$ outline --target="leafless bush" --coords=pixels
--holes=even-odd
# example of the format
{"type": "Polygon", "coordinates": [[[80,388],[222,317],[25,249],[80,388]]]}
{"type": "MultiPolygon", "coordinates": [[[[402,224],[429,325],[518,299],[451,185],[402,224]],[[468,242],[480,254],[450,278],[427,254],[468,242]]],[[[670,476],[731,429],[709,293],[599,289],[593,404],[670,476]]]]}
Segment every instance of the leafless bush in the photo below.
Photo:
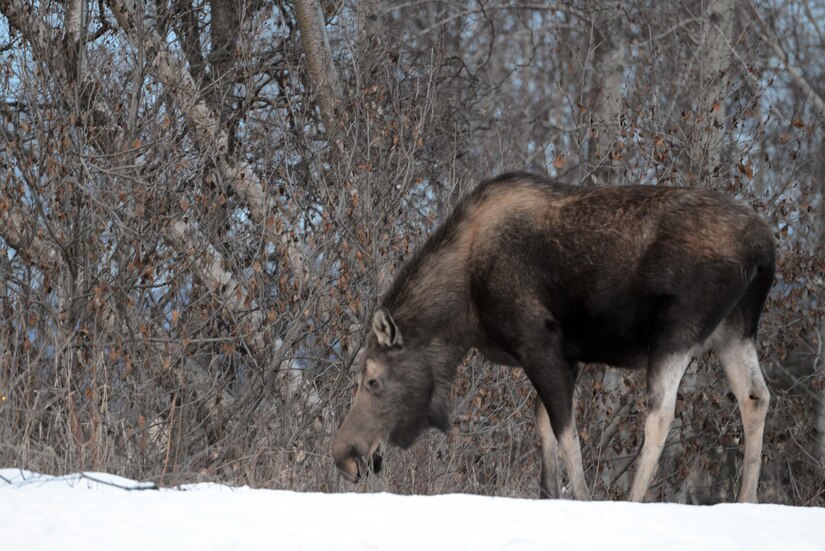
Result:
{"type": "MultiPolygon", "coordinates": [[[[564,2],[554,6],[477,2],[272,2],[263,0],[147,3],[0,0],[0,48],[0,311],[0,463],[49,472],[101,470],[168,483],[206,479],[258,486],[330,491],[352,490],[337,478],[327,452],[352,396],[351,364],[367,330],[363,325],[396,270],[475,182],[504,170],[528,168],[570,181],[600,185],[635,183],[710,186],[749,201],[772,223],[780,243],[779,276],[763,321],[761,354],[774,397],[767,427],[762,499],[797,504],[825,504],[823,373],[823,112],[820,66],[822,8],[814,3],[634,3],[564,2]]],[[[386,476],[372,478],[357,491],[462,492],[518,496],[537,496],[538,464],[532,417],[533,390],[520,371],[492,366],[473,354],[463,363],[455,389],[454,425],[448,435],[430,435],[407,451],[393,451],[386,476]]],[[[741,430],[734,402],[712,357],[693,365],[677,406],[678,419],[653,489],[656,498],[694,502],[728,500],[737,481],[741,430]]],[[[578,383],[577,406],[588,479],[597,498],[624,498],[638,443],[645,395],[638,375],[584,366],[578,383]]]]}

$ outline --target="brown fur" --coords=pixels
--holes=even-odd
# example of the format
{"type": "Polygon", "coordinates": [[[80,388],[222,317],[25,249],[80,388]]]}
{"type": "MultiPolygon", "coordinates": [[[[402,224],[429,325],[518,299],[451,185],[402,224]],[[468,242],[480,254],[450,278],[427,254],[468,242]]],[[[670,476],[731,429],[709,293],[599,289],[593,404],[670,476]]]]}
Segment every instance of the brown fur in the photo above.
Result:
{"type": "MultiPolygon", "coordinates": [[[[572,410],[573,375],[577,362],[600,362],[623,367],[646,367],[650,378],[652,413],[648,431],[657,444],[646,445],[642,477],[634,482],[634,497],[643,496],[666,434],[661,432],[672,418],[671,403],[685,362],[723,325],[727,350],[751,350],[727,343],[753,342],[760,311],[774,275],[774,245],[772,232],[749,208],[710,191],[641,186],[585,188],[564,185],[527,174],[508,174],[487,182],[465,198],[401,272],[377,309],[363,355],[366,363],[354,405],[337,438],[333,451],[339,468],[352,480],[362,475],[380,440],[407,446],[428,426],[448,427],[448,396],[456,366],[468,349],[475,347],[495,362],[523,367],[543,401],[578,498],[587,498],[572,410]]],[[[767,391],[749,355],[746,375],[740,366],[725,366],[739,388],[750,388],[767,403],[767,391]]],[[[760,443],[747,451],[750,462],[761,453],[761,418],[750,416],[751,433],[760,435],[760,443]]],[[[754,500],[758,462],[748,474],[747,499],[754,500]]],[[[756,409],[764,419],[764,406],[756,409]]]]}

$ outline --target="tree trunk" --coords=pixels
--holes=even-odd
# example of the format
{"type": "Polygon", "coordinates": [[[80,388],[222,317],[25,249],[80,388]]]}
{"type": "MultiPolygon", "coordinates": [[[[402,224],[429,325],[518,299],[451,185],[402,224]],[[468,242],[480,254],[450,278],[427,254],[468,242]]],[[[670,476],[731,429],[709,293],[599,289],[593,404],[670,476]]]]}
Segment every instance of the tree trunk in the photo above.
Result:
{"type": "Polygon", "coordinates": [[[323,121],[327,132],[332,132],[335,127],[337,106],[342,96],[337,74],[333,61],[325,29],[324,21],[320,6],[317,0],[296,0],[295,5],[296,16],[301,34],[302,41],[307,58],[307,68],[312,85],[315,90],[323,121]]]}
{"type": "Polygon", "coordinates": [[[212,67],[212,90],[213,104],[218,111],[223,127],[232,139],[231,124],[227,124],[233,110],[232,97],[232,84],[235,79],[234,71],[236,60],[236,47],[240,26],[239,7],[234,0],[211,0],[210,4],[211,16],[211,50],[209,54],[209,60],[212,67]]]}
{"type": "Polygon", "coordinates": [[[200,26],[198,18],[192,4],[191,0],[175,0],[173,5],[175,12],[175,31],[181,44],[182,49],[189,65],[189,70],[193,79],[197,82],[203,82],[204,78],[204,69],[205,63],[200,46],[200,26]]]}
{"type": "Polygon", "coordinates": [[[618,167],[617,160],[621,159],[622,139],[620,132],[623,107],[623,90],[627,44],[620,18],[622,13],[611,5],[597,10],[593,30],[594,52],[591,109],[592,109],[589,145],[590,174],[594,184],[603,185],[611,183],[615,178],[618,167]]]}
{"type": "MultiPolygon", "coordinates": [[[[695,133],[688,149],[690,155],[688,177],[691,183],[711,187],[725,177],[726,102],[729,90],[729,62],[731,51],[729,44],[731,34],[734,3],[730,0],[719,0],[710,3],[702,21],[702,42],[699,52],[699,84],[695,133]]],[[[696,504],[714,503],[725,500],[728,495],[733,495],[733,458],[719,445],[711,452],[707,462],[694,461],[689,475],[684,483],[681,500],[696,504]],[[720,472],[715,476],[707,469],[706,464],[720,465],[720,472]]],[[[695,392],[701,384],[696,361],[684,375],[681,388],[684,393],[695,392]]],[[[691,431],[691,426],[685,426],[682,431],[691,431]]],[[[671,454],[680,451],[673,449],[671,454]]]]}
{"type": "Polygon", "coordinates": [[[735,3],[731,0],[718,0],[710,3],[703,19],[703,41],[700,53],[700,84],[697,123],[698,134],[694,137],[690,150],[690,161],[691,173],[697,178],[696,182],[705,186],[707,178],[725,177],[725,145],[724,140],[726,133],[726,100],[729,90],[729,77],[730,44],[735,3]]]}

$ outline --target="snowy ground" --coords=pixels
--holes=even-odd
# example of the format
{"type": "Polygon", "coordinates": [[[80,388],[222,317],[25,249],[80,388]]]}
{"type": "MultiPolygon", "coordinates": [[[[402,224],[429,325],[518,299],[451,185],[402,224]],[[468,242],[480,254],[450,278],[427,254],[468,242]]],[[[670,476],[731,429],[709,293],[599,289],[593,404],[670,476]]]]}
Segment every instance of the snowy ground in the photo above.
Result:
{"type": "Polygon", "coordinates": [[[640,549],[763,550],[790,549],[797,551],[825,549],[825,509],[764,505],[723,505],[699,507],[677,505],[523,500],[459,495],[430,497],[381,494],[312,494],[200,484],[178,489],[160,489],[111,475],[91,473],[51,477],[14,469],[0,469],[0,550],[130,550],[167,549],[175,551],[217,549],[257,550],[380,549],[397,550],[486,549],[640,549]]]}

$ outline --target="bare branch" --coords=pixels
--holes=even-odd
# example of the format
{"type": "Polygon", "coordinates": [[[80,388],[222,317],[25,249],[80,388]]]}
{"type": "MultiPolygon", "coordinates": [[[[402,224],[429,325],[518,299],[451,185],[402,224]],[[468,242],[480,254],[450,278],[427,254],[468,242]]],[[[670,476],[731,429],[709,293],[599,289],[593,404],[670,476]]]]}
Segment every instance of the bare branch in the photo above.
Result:
{"type": "Polygon", "coordinates": [[[825,99],[813,86],[800,68],[792,64],[787,53],[777,38],[768,28],[755,5],[751,1],[748,5],[753,16],[759,22],[760,30],[760,35],[777,56],[780,61],[794,82],[812,101],[818,117],[825,120],[825,99]]]}
{"type": "MultiPolygon", "coordinates": [[[[98,88],[95,80],[86,80],[91,77],[78,69],[71,56],[78,52],[77,48],[83,48],[79,41],[72,48],[55,47],[55,40],[47,26],[35,16],[34,10],[31,6],[17,0],[0,0],[0,10],[8,19],[11,26],[19,31],[33,48],[36,58],[45,64],[58,81],[67,84],[63,87],[64,93],[64,100],[70,108],[77,105],[72,91],[76,87],[84,103],[91,104],[93,117],[97,125],[111,130],[114,138],[108,141],[108,145],[113,145],[121,139],[123,131],[110,107],[102,101],[96,93],[98,88]],[[69,53],[74,48],[74,54],[69,53]]],[[[78,25],[82,18],[82,10],[73,2],[68,14],[71,18],[67,36],[80,36],[81,30],[78,25]]]]}
{"type": "Polygon", "coordinates": [[[0,236],[24,258],[30,261],[41,270],[52,272],[59,266],[61,257],[59,250],[45,240],[32,228],[26,223],[24,214],[20,207],[11,205],[8,197],[2,197],[0,201],[0,236]]]}
{"type": "Polygon", "coordinates": [[[192,126],[194,139],[200,148],[214,155],[216,164],[223,178],[230,183],[235,191],[248,202],[252,216],[257,222],[263,222],[273,209],[273,205],[266,195],[260,180],[253,167],[242,161],[234,162],[228,158],[229,135],[221,128],[219,117],[200,96],[198,88],[192,77],[183,64],[169,49],[151,25],[138,24],[140,15],[134,12],[132,6],[122,0],[108,0],[109,6],[131,42],[142,46],[156,76],[179,103],[187,120],[192,126]]]}

